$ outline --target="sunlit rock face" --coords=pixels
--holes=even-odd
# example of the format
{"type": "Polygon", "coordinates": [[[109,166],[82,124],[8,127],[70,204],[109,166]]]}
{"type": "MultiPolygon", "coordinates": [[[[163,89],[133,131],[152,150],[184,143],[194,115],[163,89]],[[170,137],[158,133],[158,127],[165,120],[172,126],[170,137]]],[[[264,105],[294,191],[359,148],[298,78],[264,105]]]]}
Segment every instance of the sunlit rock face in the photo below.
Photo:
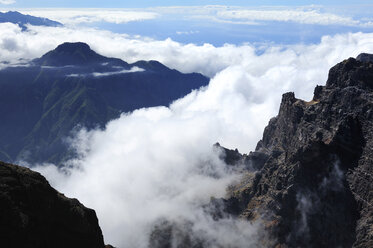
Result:
{"type": "Polygon", "coordinates": [[[104,243],[102,234],[95,211],[84,206],[76,199],[69,199],[51,187],[45,178],[38,173],[26,168],[15,165],[0,162],[0,203],[1,207],[0,216],[0,234],[2,247],[25,247],[29,248],[52,247],[72,247],[81,248],[85,247],[98,248],[104,248],[104,243]]]}
{"type": "Polygon", "coordinates": [[[373,245],[372,226],[368,224],[373,220],[372,198],[373,158],[372,148],[373,144],[373,68],[372,55],[362,54],[357,59],[351,58],[344,61],[331,68],[326,86],[319,86],[315,88],[313,100],[308,102],[295,98],[294,93],[284,93],[278,116],[270,120],[264,132],[262,140],[258,142],[255,153],[240,156],[232,151],[228,151],[226,161],[247,164],[247,175],[241,184],[235,186],[228,201],[226,211],[251,221],[262,219],[266,229],[270,236],[270,240],[263,240],[263,246],[294,247],[369,247],[373,245]],[[262,154],[258,162],[252,156],[262,154]]]}

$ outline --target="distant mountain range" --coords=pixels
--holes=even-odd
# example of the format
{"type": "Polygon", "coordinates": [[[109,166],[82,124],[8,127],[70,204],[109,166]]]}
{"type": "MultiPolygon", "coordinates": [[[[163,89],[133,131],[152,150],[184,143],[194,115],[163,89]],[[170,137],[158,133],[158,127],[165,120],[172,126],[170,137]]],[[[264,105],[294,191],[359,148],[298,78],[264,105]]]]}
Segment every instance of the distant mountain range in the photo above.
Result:
{"type": "Polygon", "coordinates": [[[21,14],[20,12],[14,11],[4,12],[0,12],[0,23],[10,22],[11,23],[18,24],[23,30],[27,29],[26,25],[29,24],[36,26],[51,26],[53,27],[62,26],[64,25],[60,23],[46,18],[36,17],[34,16],[21,14]]]}
{"type": "Polygon", "coordinates": [[[64,43],[41,57],[32,61],[26,65],[10,66],[0,71],[0,115],[2,120],[0,126],[0,160],[7,161],[13,161],[24,159],[30,162],[52,162],[57,163],[72,155],[68,150],[63,138],[68,137],[73,129],[78,126],[90,129],[97,127],[103,128],[108,121],[117,117],[122,113],[145,107],[160,106],[167,106],[173,101],[184,96],[192,91],[208,84],[209,79],[198,73],[184,74],[171,69],[156,61],[139,61],[133,64],[129,64],[119,59],[105,57],[96,53],[86,43],[64,43]]]}

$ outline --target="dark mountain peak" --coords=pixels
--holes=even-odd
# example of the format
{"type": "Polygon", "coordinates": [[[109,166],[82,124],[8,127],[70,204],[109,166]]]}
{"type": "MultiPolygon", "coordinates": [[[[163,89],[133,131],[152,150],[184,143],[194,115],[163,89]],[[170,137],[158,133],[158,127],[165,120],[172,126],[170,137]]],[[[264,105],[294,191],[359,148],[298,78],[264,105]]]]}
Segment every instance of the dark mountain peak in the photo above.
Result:
{"type": "Polygon", "coordinates": [[[12,18],[16,17],[18,18],[20,17],[27,16],[25,15],[24,15],[17,11],[10,11],[6,12],[0,12],[0,17],[9,17],[7,18],[14,17],[12,18]]]}
{"type": "Polygon", "coordinates": [[[2,14],[15,15],[22,15],[20,12],[16,11],[7,11],[9,12],[5,12],[2,14]]]}
{"type": "Polygon", "coordinates": [[[26,24],[29,24],[37,26],[52,26],[56,27],[58,26],[62,26],[62,24],[58,22],[45,18],[32,16],[30,15],[25,15],[19,12],[15,11],[10,11],[6,12],[0,12],[0,23],[8,22],[12,23],[17,24],[24,30],[26,30],[27,29],[26,24]]]}
{"type": "Polygon", "coordinates": [[[356,58],[356,60],[363,62],[368,62],[373,63],[373,54],[363,53],[359,54],[356,58]]]}
{"type": "Polygon", "coordinates": [[[59,52],[63,52],[70,53],[72,54],[78,50],[88,53],[93,52],[88,44],[87,44],[83,42],[65,42],[65,43],[58,45],[55,51],[59,52]]]}
{"type": "Polygon", "coordinates": [[[57,66],[76,65],[83,65],[101,62],[105,62],[108,58],[98,54],[90,48],[88,44],[81,42],[75,42],[73,43],[67,42],[60,45],[55,49],[47,53],[38,59],[34,60],[34,63],[41,65],[57,66]]]}
{"type": "Polygon", "coordinates": [[[88,128],[103,127],[110,120],[118,117],[120,113],[133,111],[140,108],[159,106],[167,106],[175,100],[188,94],[192,91],[208,84],[209,79],[198,73],[186,74],[170,69],[156,61],[142,61],[133,64],[129,64],[117,58],[105,57],[94,52],[87,44],[80,42],[61,44],[41,57],[32,61],[31,66],[27,67],[10,67],[0,70],[0,90],[0,114],[3,118],[0,127],[0,160],[13,161],[26,156],[29,162],[42,162],[46,161],[61,164],[63,160],[70,158],[75,152],[68,152],[69,146],[62,140],[70,135],[70,131],[77,125],[88,128]],[[135,66],[144,70],[138,70],[135,66]]]}
{"type": "Polygon", "coordinates": [[[103,56],[97,53],[91,49],[89,45],[83,42],[66,42],[59,45],[53,50],[48,52],[41,57],[32,61],[35,65],[54,66],[67,66],[71,65],[78,66],[99,66],[98,64],[109,66],[120,66],[124,68],[129,69],[134,66],[139,67],[147,71],[150,71],[160,73],[178,72],[169,68],[161,63],[155,60],[145,61],[143,60],[130,64],[120,59],[116,58],[111,58],[103,56]]]}
{"type": "Polygon", "coordinates": [[[146,70],[166,71],[170,71],[172,70],[161,63],[157,61],[153,60],[148,61],[140,60],[142,61],[138,61],[132,64],[133,66],[137,66],[145,69],[146,70]]]}
{"type": "Polygon", "coordinates": [[[17,11],[10,11],[2,13],[2,14],[9,16],[18,17],[27,16],[31,16],[29,15],[24,15],[21,13],[17,11]]]}
{"type": "Polygon", "coordinates": [[[329,88],[339,87],[340,88],[345,88],[350,86],[354,86],[366,90],[373,90],[373,64],[372,55],[366,54],[361,54],[356,58],[358,59],[350,58],[340,63],[330,69],[328,79],[326,85],[329,88]]]}

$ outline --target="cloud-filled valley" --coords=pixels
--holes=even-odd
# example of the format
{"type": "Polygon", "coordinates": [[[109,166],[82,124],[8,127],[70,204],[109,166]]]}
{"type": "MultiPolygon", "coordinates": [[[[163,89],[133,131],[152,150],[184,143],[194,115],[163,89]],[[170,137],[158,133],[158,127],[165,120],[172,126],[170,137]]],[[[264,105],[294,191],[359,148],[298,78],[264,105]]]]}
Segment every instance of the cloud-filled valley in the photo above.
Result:
{"type": "MultiPolygon", "coordinates": [[[[240,180],[239,174],[219,159],[220,151],[212,146],[217,142],[226,147],[236,148],[245,153],[254,150],[270,118],[277,114],[282,94],[294,90],[296,97],[311,101],[314,86],[326,83],[329,68],[338,62],[361,53],[373,51],[373,34],[361,33],[350,33],[323,37],[318,44],[279,45],[275,44],[257,46],[250,44],[235,45],[229,44],[219,47],[208,44],[199,45],[178,43],[170,39],[161,40],[115,33],[91,28],[47,27],[31,27],[23,32],[16,24],[0,24],[0,61],[14,63],[39,57],[62,42],[71,41],[87,42],[95,51],[106,56],[120,58],[130,63],[140,60],[157,60],[172,68],[185,73],[199,72],[212,78],[208,86],[195,91],[165,107],[157,107],[137,110],[131,113],[123,113],[119,118],[108,123],[104,130],[78,131],[68,141],[80,153],[78,158],[66,162],[67,167],[62,169],[50,164],[36,165],[36,169],[46,176],[52,185],[69,197],[76,197],[84,204],[96,210],[107,242],[119,247],[147,247],[154,226],[166,220],[180,225],[197,239],[204,239],[210,247],[257,247],[257,235],[261,229],[260,223],[249,223],[227,217],[217,220],[206,214],[203,207],[210,202],[211,197],[225,197],[227,186],[240,180]]],[[[118,71],[114,73],[126,73],[139,70],[133,68],[129,71],[118,71]]],[[[2,67],[9,66],[3,62],[2,67]]],[[[106,76],[100,74],[92,76],[106,76]]]]}

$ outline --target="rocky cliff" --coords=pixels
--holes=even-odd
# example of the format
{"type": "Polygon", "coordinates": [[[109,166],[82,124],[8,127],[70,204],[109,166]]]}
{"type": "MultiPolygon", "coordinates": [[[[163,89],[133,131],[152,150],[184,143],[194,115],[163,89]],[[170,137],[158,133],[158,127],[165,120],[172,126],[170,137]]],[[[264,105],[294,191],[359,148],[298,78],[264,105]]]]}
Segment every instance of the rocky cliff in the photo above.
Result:
{"type": "Polygon", "coordinates": [[[243,156],[232,150],[228,150],[225,160],[231,163],[238,162],[246,164],[248,169],[244,180],[231,191],[231,197],[227,200],[226,209],[230,213],[252,221],[261,219],[266,229],[270,234],[271,240],[262,241],[264,246],[277,247],[373,247],[373,73],[373,55],[363,54],[356,59],[351,58],[339,63],[330,70],[326,86],[316,86],[312,100],[308,102],[296,98],[293,92],[284,94],[278,116],[270,120],[261,140],[253,153],[243,156]]]}
{"type": "Polygon", "coordinates": [[[43,176],[26,168],[0,162],[0,247],[31,248],[64,248],[68,247],[73,248],[104,248],[103,238],[96,215],[94,210],[85,207],[75,199],[70,199],[66,197],[52,188],[43,176]]]}

